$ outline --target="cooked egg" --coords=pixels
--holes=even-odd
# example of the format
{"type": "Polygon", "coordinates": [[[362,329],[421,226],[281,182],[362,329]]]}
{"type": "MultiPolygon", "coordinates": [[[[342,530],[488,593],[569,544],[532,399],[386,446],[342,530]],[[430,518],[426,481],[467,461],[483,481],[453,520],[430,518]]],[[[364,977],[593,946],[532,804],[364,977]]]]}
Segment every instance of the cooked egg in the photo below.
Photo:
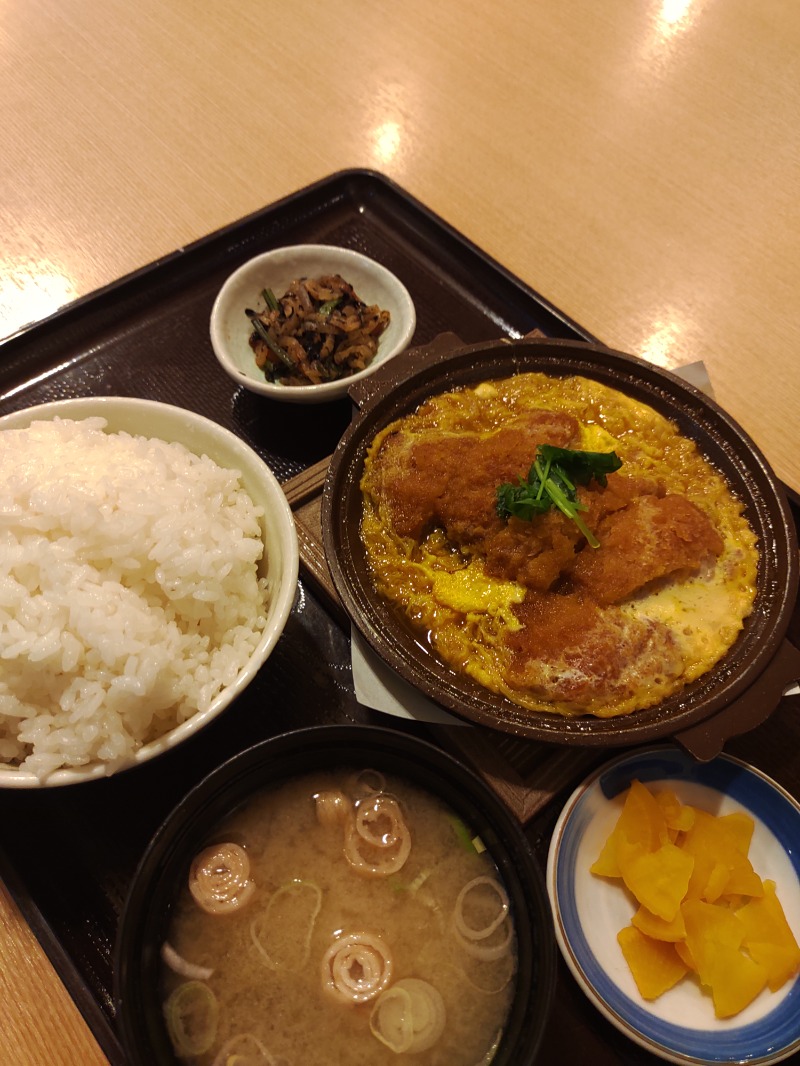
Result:
{"type": "Polygon", "coordinates": [[[509,610],[512,604],[522,602],[526,592],[518,583],[492,579],[487,576],[480,564],[472,563],[463,569],[452,573],[446,571],[434,572],[432,578],[432,592],[435,599],[441,604],[466,615],[477,612],[499,614],[509,610]]]}
{"type": "MultiPolygon", "coordinates": [[[[744,506],[694,443],[654,409],[592,379],[528,373],[438,395],[382,431],[369,449],[362,481],[364,504],[361,533],[376,586],[447,663],[528,710],[606,716],[624,714],[653,705],[714,668],[736,640],[754,603],[758,562],[757,540],[746,519],[744,506]],[[516,420],[520,425],[532,410],[569,416],[576,428],[574,448],[596,452],[615,451],[623,463],[621,474],[642,484],[657,485],[659,493],[684,497],[710,522],[720,552],[689,572],[675,572],[639,587],[620,602],[594,602],[585,588],[571,586],[569,540],[563,564],[546,589],[496,574],[467,535],[454,542],[440,527],[412,536],[395,530],[381,451],[388,439],[433,440],[457,451],[464,435],[482,442],[516,420]],[[558,618],[561,595],[573,595],[578,619],[585,606],[585,624],[558,618]],[[533,642],[525,660],[518,637],[533,625],[543,625],[540,651],[533,642]]],[[[437,472],[433,467],[420,470],[418,485],[435,501],[437,472]]],[[[469,460],[459,459],[455,468],[468,486],[469,460]]],[[[576,534],[574,551],[593,551],[576,534]]],[[[533,455],[520,464],[519,477],[526,475],[533,455]]],[[[559,536],[553,520],[534,517],[531,524],[548,521],[559,536]]],[[[526,561],[515,557],[514,564],[522,573],[526,561]]]]}

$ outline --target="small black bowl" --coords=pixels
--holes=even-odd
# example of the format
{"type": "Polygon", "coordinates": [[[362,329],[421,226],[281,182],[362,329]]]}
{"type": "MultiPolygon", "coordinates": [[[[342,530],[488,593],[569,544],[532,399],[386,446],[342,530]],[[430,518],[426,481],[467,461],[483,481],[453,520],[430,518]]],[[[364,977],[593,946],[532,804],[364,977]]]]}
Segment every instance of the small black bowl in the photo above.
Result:
{"type": "Polygon", "coordinates": [[[508,892],[518,941],[518,969],[515,995],[493,1066],[528,1066],[534,1062],[545,1027],[555,982],[555,943],[542,874],[519,824],[492,791],[471,771],[435,746],[412,736],[383,728],[352,725],[333,725],[298,730],[269,739],[228,760],[187,794],[159,828],[138,866],[122,912],[115,951],[115,1002],[119,1033],[130,1066],[177,1065],[164,1022],[159,996],[161,962],[160,949],[169,929],[173,904],[191,861],[217,823],[259,790],[316,770],[340,766],[369,767],[398,775],[439,797],[481,838],[495,863],[508,892]]]}

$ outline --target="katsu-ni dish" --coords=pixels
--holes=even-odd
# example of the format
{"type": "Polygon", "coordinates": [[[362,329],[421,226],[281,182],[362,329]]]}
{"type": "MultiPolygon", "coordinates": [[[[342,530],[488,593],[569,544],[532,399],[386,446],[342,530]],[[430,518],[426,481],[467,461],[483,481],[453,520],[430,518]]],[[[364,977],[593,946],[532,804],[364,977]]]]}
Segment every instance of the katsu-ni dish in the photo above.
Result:
{"type": "Polygon", "coordinates": [[[745,514],[745,504],[693,442],[656,409],[602,382],[581,375],[559,376],[527,372],[439,393],[379,430],[367,449],[362,479],[361,539],[374,586],[419,640],[454,670],[527,711],[604,718],[626,715],[659,704],[714,668],[734,644],[755,604],[759,544],[745,514]]]}

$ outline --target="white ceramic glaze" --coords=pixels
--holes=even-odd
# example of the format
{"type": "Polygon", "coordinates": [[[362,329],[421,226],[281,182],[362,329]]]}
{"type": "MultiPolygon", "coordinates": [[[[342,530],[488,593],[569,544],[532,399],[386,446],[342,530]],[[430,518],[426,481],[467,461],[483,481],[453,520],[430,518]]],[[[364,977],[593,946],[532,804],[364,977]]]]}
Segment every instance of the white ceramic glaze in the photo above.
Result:
{"type": "Polygon", "coordinates": [[[218,361],[229,376],[240,385],[263,396],[284,402],[305,404],[326,402],[343,397],[353,383],[370,375],[382,364],[408,347],[417,324],[413,301],[403,283],[384,266],[357,251],[328,245],[309,244],[279,248],[259,255],[240,266],[224,283],[213,305],[210,323],[211,343],[218,361]],[[390,323],[380,338],[377,354],[366,369],[340,380],[317,385],[289,386],[270,383],[256,364],[249,340],[252,329],[244,309],[260,306],[260,293],[267,287],[280,297],[294,279],[338,273],[353,286],[358,296],[367,304],[375,304],[390,312],[390,323]]]}
{"type": "MultiPolygon", "coordinates": [[[[220,692],[205,712],[199,712],[158,739],[141,747],[134,756],[133,764],[143,763],[172,748],[196,733],[217,716],[247,687],[269,656],[284,628],[295,598],[299,563],[297,535],[291,510],[281,486],[267,465],[256,452],[233,433],[209,419],[180,407],[144,399],[108,396],[67,399],[24,409],[0,418],[0,430],[24,428],[35,420],[60,418],[81,419],[98,416],[107,419],[107,432],[123,431],[180,443],[198,455],[205,454],[221,466],[238,470],[244,487],[258,507],[264,510],[262,521],[266,552],[260,566],[260,575],[268,577],[272,591],[265,628],[255,650],[232,684],[220,692]]],[[[52,773],[42,782],[33,773],[6,768],[0,769],[0,787],[21,788],[51,787],[100,779],[129,766],[109,768],[105,763],[94,763],[80,769],[61,769],[52,773]]]]}
{"type": "Polygon", "coordinates": [[[597,770],[572,793],[555,826],[548,857],[547,886],[553,912],[557,942],[568,967],[589,999],[623,1033],[655,1055],[674,1063],[720,1064],[733,1062],[764,1066],[781,1061],[800,1048],[800,979],[789,982],[774,994],[766,990],[734,1018],[716,1019],[711,999],[690,976],[654,1001],[645,1001],[639,994],[615,937],[620,928],[628,925],[637,905],[619,882],[593,875],[589,868],[617,821],[629,783],[634,777],[651,787],[672,789],[680,800],[719,815],[741,810],[750,814],[755,825],[749,856],[756,872],[764,879],[773,879],[790,925],[797,936],[800,932],[800,856],[796,845],[800,838],[800,803],[759,770],[727,755],[702,764],[678,748],[659,746],[621,756],[597,770]]]}

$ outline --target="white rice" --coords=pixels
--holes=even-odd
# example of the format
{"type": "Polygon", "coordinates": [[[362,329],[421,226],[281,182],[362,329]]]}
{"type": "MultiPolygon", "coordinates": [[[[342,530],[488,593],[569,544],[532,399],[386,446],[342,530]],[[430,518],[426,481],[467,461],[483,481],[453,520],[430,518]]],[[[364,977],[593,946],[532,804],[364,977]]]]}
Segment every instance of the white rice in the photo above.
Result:
{"type": "Polygon", "coordinates": [[[106,419],[35,421],[29,428],[0,431],[0,764],[19,766],[44,778],[55,769],[104,762],[112,769],[128,761],[138,749],[208,706],[221,690],[232,683],[257,646],[265,624],[267,590],[256,569],[264,548],[259,511],[241,485],[239,475],[174,443],[105,431],[106,419]]]}

